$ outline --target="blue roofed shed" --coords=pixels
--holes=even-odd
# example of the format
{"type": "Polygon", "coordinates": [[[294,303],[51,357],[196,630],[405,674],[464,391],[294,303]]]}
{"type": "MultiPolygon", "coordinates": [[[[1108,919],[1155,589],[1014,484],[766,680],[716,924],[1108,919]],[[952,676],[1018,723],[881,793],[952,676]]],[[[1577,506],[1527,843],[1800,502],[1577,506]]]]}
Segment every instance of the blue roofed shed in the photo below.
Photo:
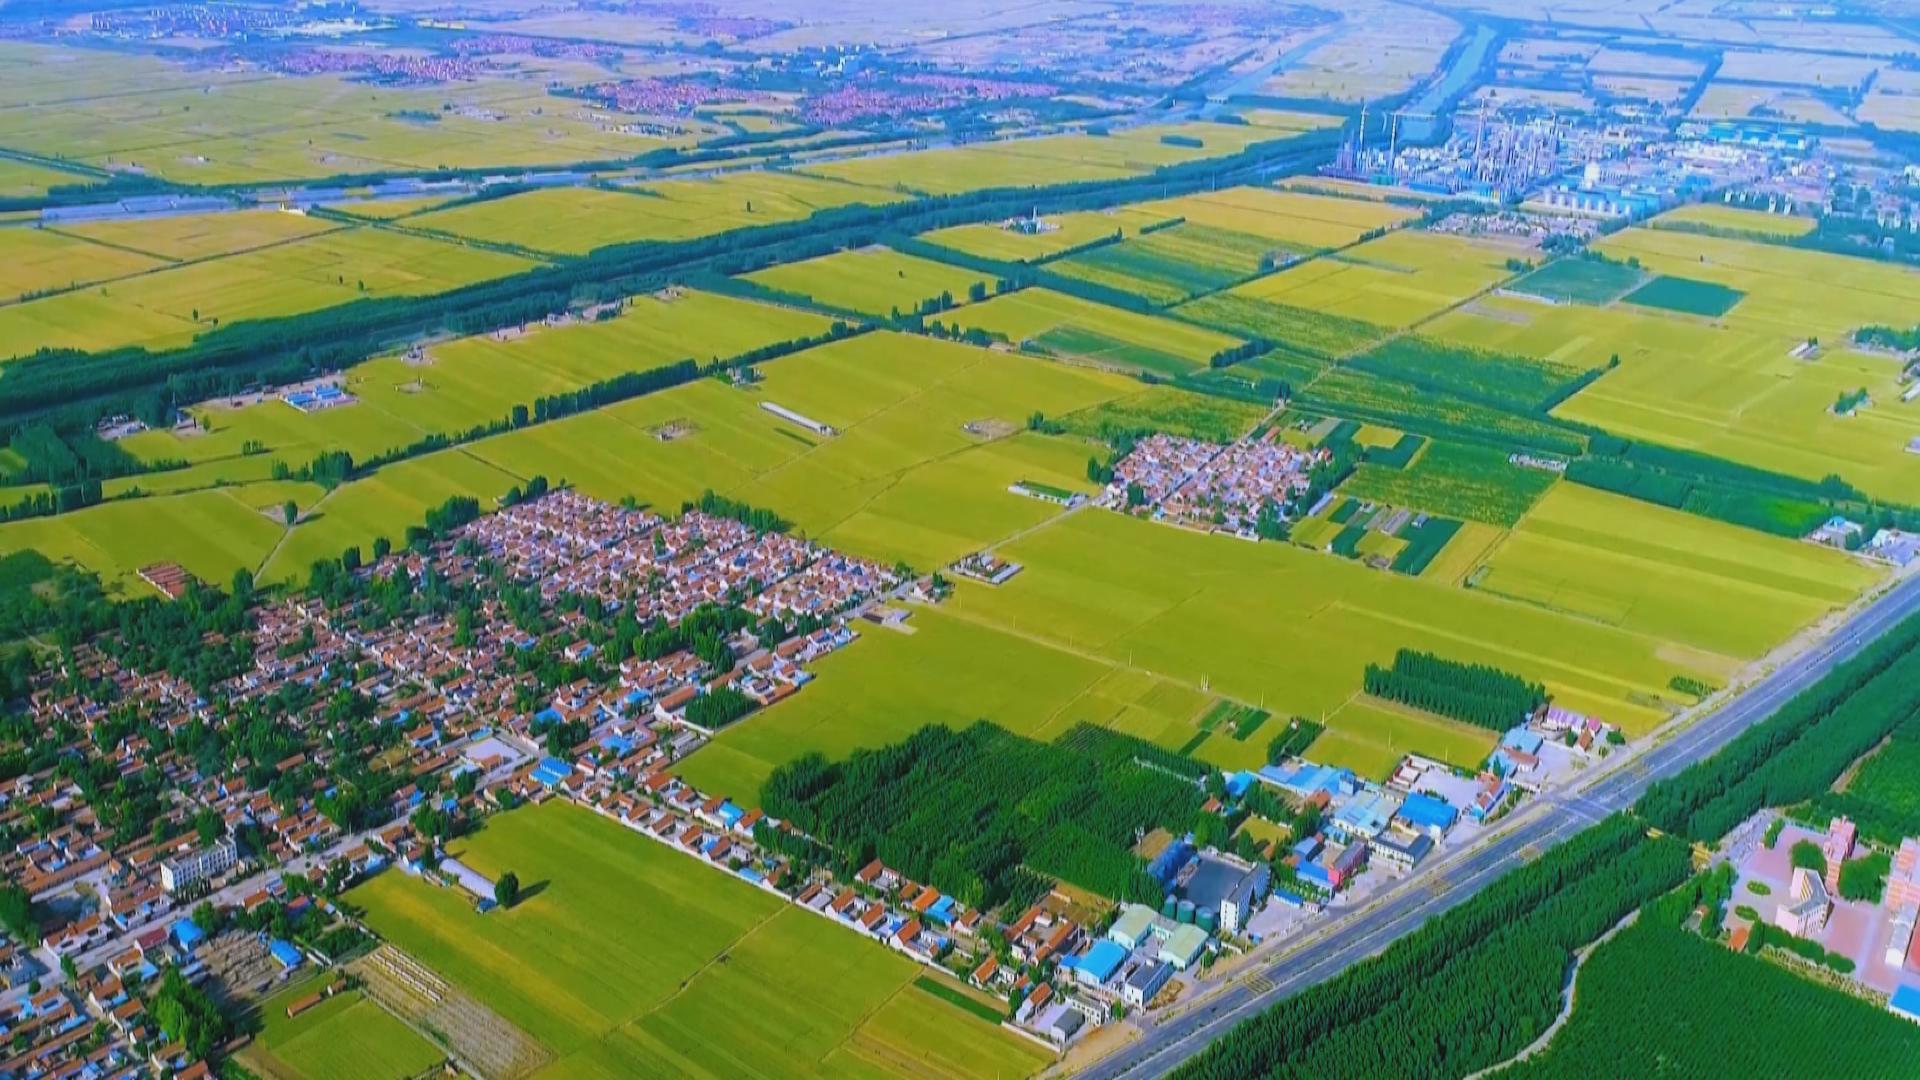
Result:
{"type": "Polygon", "coordinates": [[[174,922],[171,927],[171,935],[183,951],[191,952],[207,935],[189,918],[183,918],[174,922]]]}
{"type": "Polygon", "coordinates": [[[285,968],[292,968],[297,966],[303,961],[303,955],[297,946],[285,940],[275,939],[269,945],[269,953],[285,968]]]}
{"type": "Polygon", "coordinates": [[[572,765],[567,761],[554,757],[547,757],[542,760],[532,773],[534,779],[545,786],[550,787],[558,786],[572,771],[572,765]]]}
{"type": "Polygon", "coordinates": [[[1438,837],[1455,824],[1458,817],[1458,810],[1450,804],[1432,796],[1417,792],[1408,795],[1400,807],[1398,817],[1415,829],[1438,837]]]}
{"type": "Polygon", "coordinates": [[[1370,792],[1352,798],[1335,813],[1331,826],[1336,831],[1348,837],[1358,836],[1372,838],[1384,831],[1398,807],[1394,798],[1383,792],[1370,792]]]}
{"type": "Polygon", "coordinates": [[[1230,798],[1237,799],[1244,795],[1258,780],[1252,772],[1240,771],[1226,776],[1225,789],[1230,798]]]}
{"type": "Polygon", "coordinates": [[[1128,949],[1115,942],[1104,939],[1095,943],[1079,960],[1075,969],[1076,978],[1082,983],[1090,985],[1103,985],[1112,979],[1128,955],[1128,949]]]}
{"type": "Polygon", "coordinates": [[[1890,1011],[1912,1022],[1920,1023],[1920,988],[1909,984],[1903,984],[1897,988],[1891,996],[1889,1003],[1890,1011]]]}
{"type": "Polygon", "coordinates": [[[950,923],[954,917],[956,903],[952,896],[943,896],[924,913],[928,918],[942,925],[950,923]]]}
{"type": "Polygon", "coordinates": [[[1542,735],[1521,726],[1508,730],[1502,738],[1501,746],[1512,748],[1527,754],[1538,755],[1544,742],[1542,735]]]}

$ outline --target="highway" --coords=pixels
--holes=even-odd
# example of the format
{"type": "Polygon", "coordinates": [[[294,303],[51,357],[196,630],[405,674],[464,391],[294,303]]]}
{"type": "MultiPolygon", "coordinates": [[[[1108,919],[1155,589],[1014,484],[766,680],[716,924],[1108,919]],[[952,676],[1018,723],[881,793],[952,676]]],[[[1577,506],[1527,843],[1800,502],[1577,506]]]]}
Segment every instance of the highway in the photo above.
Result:
{"type": "Polygon", "coordinates": [[[1527,861],[1614,812],[1629,807],[1647,787],[1711,755],[1920,608],[1920,577],[1909,577],[1846,620],[1839,628],[1783,663],[1700,720],[1567,791],[1548,790],[1527,802],[1485,841],[1407,879],[1357,911],[1335,918],[1312,940],[1235,978],[1188,1010],[1147,1025],[1141,1036],[1075,1075],[1096,1079],[1158,1077],[1169,1073],[1241,1021],[1292,995],[1337,975],[1478,892],[1516,864],[1527,861]]]}

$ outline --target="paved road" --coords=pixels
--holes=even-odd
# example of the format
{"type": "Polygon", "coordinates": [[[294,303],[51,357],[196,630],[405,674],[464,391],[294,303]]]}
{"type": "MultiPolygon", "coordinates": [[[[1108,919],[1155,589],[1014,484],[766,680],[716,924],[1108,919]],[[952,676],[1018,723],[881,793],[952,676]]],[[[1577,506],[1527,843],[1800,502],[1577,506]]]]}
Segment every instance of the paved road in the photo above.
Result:
{"type": "Polygon", "coordinates": [[[1164,1076],[1242,1020],[1295,993],[1337,975],[1478,892],[1519,861],[1531,858],[1616,811],[1630,806],[1648,786],[1708,756],[1920,608],[1920,577],[1910,577],[1848,620],[1831,635],[1786,662],[1712,714],[1572,792],[1545,792],[1518,811],[1503,830],[1476,848],[1410,880],[1329,928],[1333,931],[1257,970],[1258,992],[1238,980],[1190,1011],[1149,1027],[1140,1038],[1078,1074],[1098,1079],[1164,1076]]]}

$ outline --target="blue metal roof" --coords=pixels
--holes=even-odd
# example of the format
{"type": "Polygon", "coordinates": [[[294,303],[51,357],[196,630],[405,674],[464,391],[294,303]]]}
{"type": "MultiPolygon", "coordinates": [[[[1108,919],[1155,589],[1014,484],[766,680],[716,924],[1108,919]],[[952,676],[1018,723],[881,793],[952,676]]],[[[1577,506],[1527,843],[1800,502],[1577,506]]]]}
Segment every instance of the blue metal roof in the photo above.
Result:
{"type": "Polygon", "coordinates": [[[1896,989],[1890,998],[1889,1005],[1891,1010],[1920,1020],[1920,988],[1909,984],[1903,984],[1896,989]]]}
{"type": "Polygon", "coordinates": [[[1452,805],[1434,797],[1420,793],[1412,793],[1407,796],[1400,807],[1399,816],[1419,828],[1449,828],[1457,821],[1458,811],[1452,805]]]}
{"type": "Polygon", "coordinates": [[[1079,968],[1101,983],[1108,981],[1117,971],[1128,955],[1126,948],[1110,940],[1103,939],[1092,946],[1078,961],[1079,968]]]}

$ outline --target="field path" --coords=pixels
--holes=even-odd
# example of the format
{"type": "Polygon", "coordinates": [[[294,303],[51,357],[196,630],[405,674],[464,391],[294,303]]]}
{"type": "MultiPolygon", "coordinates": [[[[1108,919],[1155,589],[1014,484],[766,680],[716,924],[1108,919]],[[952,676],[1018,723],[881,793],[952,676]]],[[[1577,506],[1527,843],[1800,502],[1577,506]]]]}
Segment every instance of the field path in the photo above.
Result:
{"type": "Polygon", "coordinates": [[[1468,1075],[1462,1080],[1484,1080],[1511,1065],[1525,1060],[1547,1049],[1558,1032],[1571,1018],[1574,1010],[1577,980],[1581,967],[1594,952],[1636,921],[1640,913],[1636,910],[1625,917],[1600,937],[1581,949],[1576,953],[1562,993],[1562,1005],[1557,1015],[1539,1037],[1511,1058],[1468,1075]]]}

